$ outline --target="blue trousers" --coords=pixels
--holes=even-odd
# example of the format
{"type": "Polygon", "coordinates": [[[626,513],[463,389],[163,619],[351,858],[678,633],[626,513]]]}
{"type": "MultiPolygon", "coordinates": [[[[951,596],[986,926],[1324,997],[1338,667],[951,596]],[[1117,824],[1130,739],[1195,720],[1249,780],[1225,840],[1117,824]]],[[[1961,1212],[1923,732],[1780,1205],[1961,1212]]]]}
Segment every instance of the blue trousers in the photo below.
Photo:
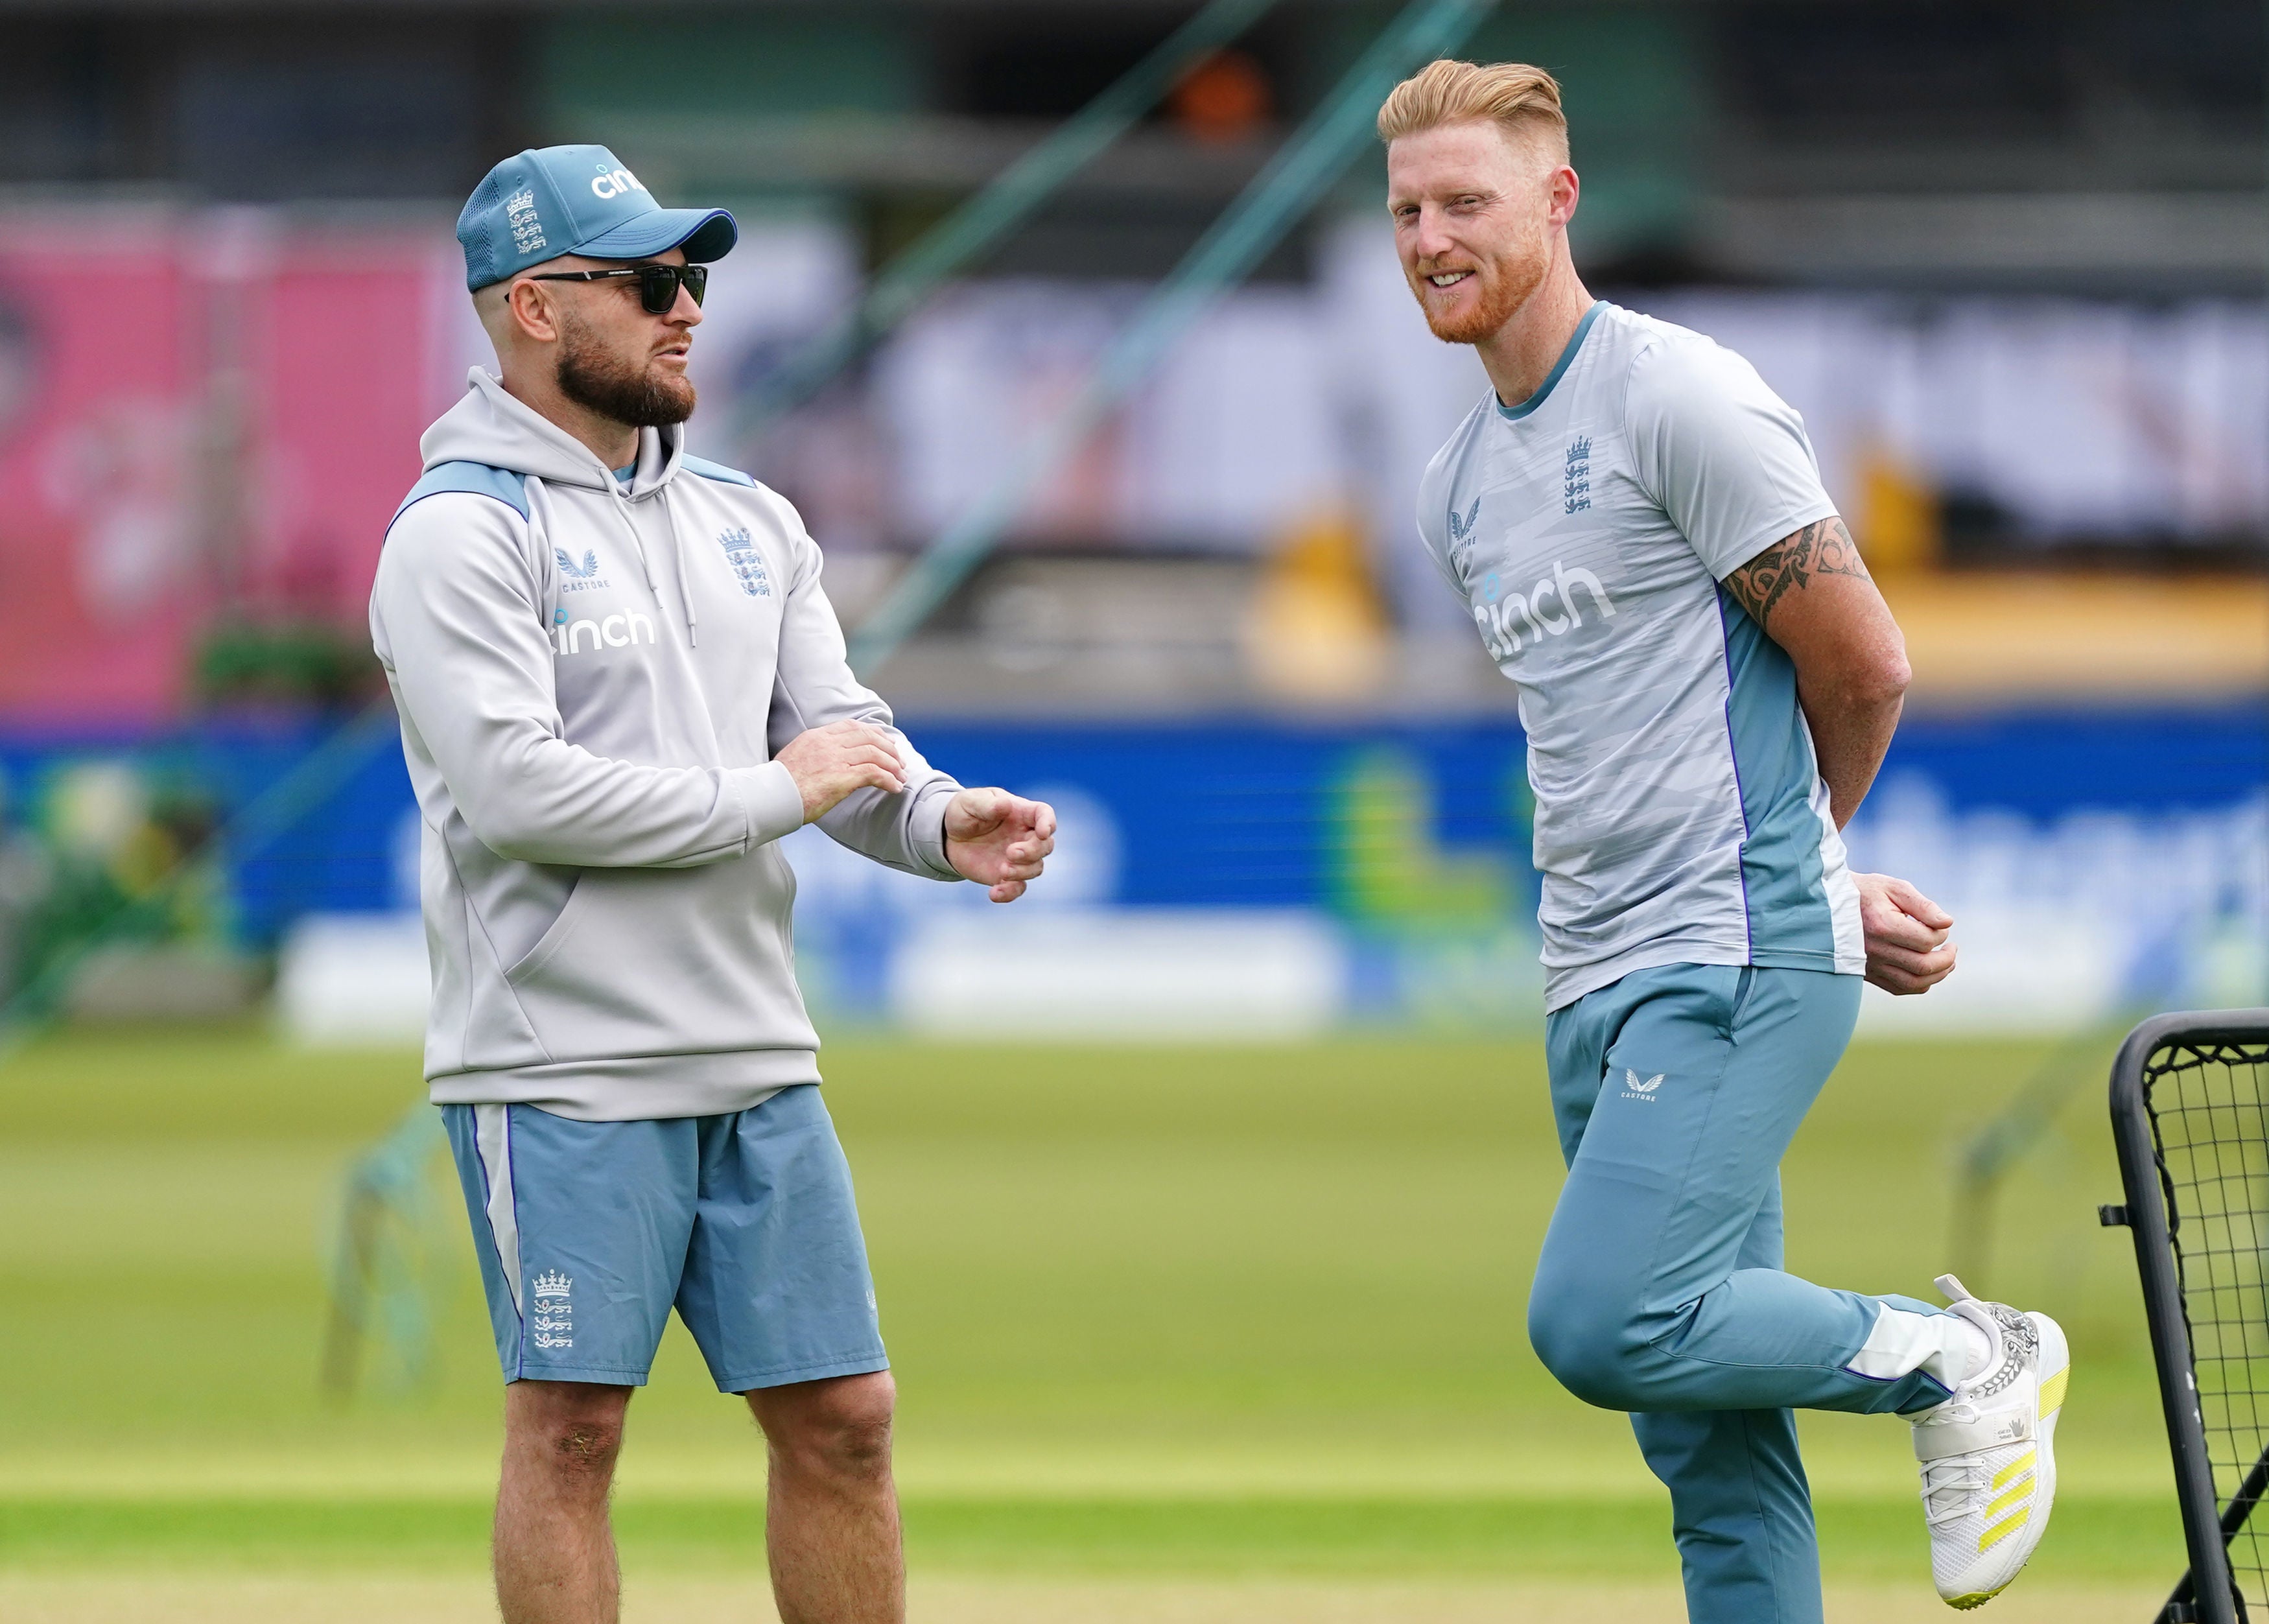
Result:
{"type": "Polygon", "coordinates": [[[1849,1371],[1885,1303],[1927,1315],[1944,1311],[1917,1301],[1828,1289],[1785,1273],[1778,1163],[1849,1039],[1861,993],[1859,978],[1789,969],[1675,965],[1637,971],[1550,1015],[1546,1041],[1556,1125],[1570,1171],[1544,1243],[1528,1311],[1531,1342],[1554,1376],[1587,1403],[1628,1412],[1649,1466],[1669,1489],[1691,1620],[1697,1624],[1819,1624],[1822,1617],[1815,1529],[1792,1409],[1911,1413],[1943,1400],[1947,1391],[1924,1371],[1882,1381],[1849,1371]]]}

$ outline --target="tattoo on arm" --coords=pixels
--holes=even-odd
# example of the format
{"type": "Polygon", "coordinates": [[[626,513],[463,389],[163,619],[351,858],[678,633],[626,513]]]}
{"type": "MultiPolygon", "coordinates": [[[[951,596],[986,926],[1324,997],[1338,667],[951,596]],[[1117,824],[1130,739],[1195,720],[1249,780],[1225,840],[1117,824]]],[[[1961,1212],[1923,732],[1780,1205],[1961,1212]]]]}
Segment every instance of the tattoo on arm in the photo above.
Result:
{"type": "Polygon", "coordinates": [[[1836,574],[1867,579],[1869,575],[1857,547],[1841,517],[1832,516],[1806,526],[1767,549],[1726,578],[1725,584],[1760,627],[1764,627],[1774,606],[1792,589],[1803,589],[1813,576],[1836,574]]]}

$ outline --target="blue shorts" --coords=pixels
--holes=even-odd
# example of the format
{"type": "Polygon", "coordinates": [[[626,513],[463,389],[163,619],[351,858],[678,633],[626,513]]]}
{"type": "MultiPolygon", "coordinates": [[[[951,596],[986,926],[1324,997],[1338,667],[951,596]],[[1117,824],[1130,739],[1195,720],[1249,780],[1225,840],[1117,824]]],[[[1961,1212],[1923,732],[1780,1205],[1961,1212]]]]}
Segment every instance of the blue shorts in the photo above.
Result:
{"type": "Polygon", "coordinates": [[[849,1170],[817,1085],[795,1085],[739,1112],[698,1118],[601,1122],[569,1119],[527,1104],[450,1104],[441,1108],[469,1214],[504,1378],[644,1385],[672,1306],[692,1334],[721,1391],[732,1392],[887,1369],[849,1170]]]}

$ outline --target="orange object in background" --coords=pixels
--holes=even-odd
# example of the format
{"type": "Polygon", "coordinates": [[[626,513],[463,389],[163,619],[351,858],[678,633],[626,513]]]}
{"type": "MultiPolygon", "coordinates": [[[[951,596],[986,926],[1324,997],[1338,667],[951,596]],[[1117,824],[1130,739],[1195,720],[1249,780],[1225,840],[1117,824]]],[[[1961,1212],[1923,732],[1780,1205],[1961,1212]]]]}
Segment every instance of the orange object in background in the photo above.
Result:
{"type": "Polygon", "coordinates": [[[1171,94],[1168,104],[1171,114],[1186,132],[1202,141],[1225,143],[1245,140],[1260,132],[1275,111],[1273,89],[1263,69],[1252,56],[1238,51],[1224,49],[1204,59],[1186,74],[1171,94]]]}

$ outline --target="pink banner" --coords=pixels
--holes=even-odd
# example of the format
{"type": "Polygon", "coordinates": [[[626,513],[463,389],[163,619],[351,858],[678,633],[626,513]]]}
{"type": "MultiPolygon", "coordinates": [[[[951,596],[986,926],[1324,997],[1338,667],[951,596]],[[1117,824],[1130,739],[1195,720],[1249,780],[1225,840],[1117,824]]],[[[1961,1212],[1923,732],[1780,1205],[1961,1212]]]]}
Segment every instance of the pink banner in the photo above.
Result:
{"type": "Polygon", "coordinates": [[[158,722],[182,708],[198,630],[224,611],[256,619],[322,619],[357,636],[384,525],[418,470],[418,435],[461,385],[462,299],[447,228],[314,228],[239,210],[204,218],[153,209],[11,214],[0,219],[0,720],[63,724],[158,722]]]}
{"type": "Polygon", "coordinates": [[[0,638],[0,712],[15,718],[61,720],[137,720],[171,709],[181,689],[187,631],[203,610],[205,584],[198,567],[190,317],[172,216],[152,212],[100,217],[13,217],[0,233],[0,571],[8,635],[0,638]]]}

